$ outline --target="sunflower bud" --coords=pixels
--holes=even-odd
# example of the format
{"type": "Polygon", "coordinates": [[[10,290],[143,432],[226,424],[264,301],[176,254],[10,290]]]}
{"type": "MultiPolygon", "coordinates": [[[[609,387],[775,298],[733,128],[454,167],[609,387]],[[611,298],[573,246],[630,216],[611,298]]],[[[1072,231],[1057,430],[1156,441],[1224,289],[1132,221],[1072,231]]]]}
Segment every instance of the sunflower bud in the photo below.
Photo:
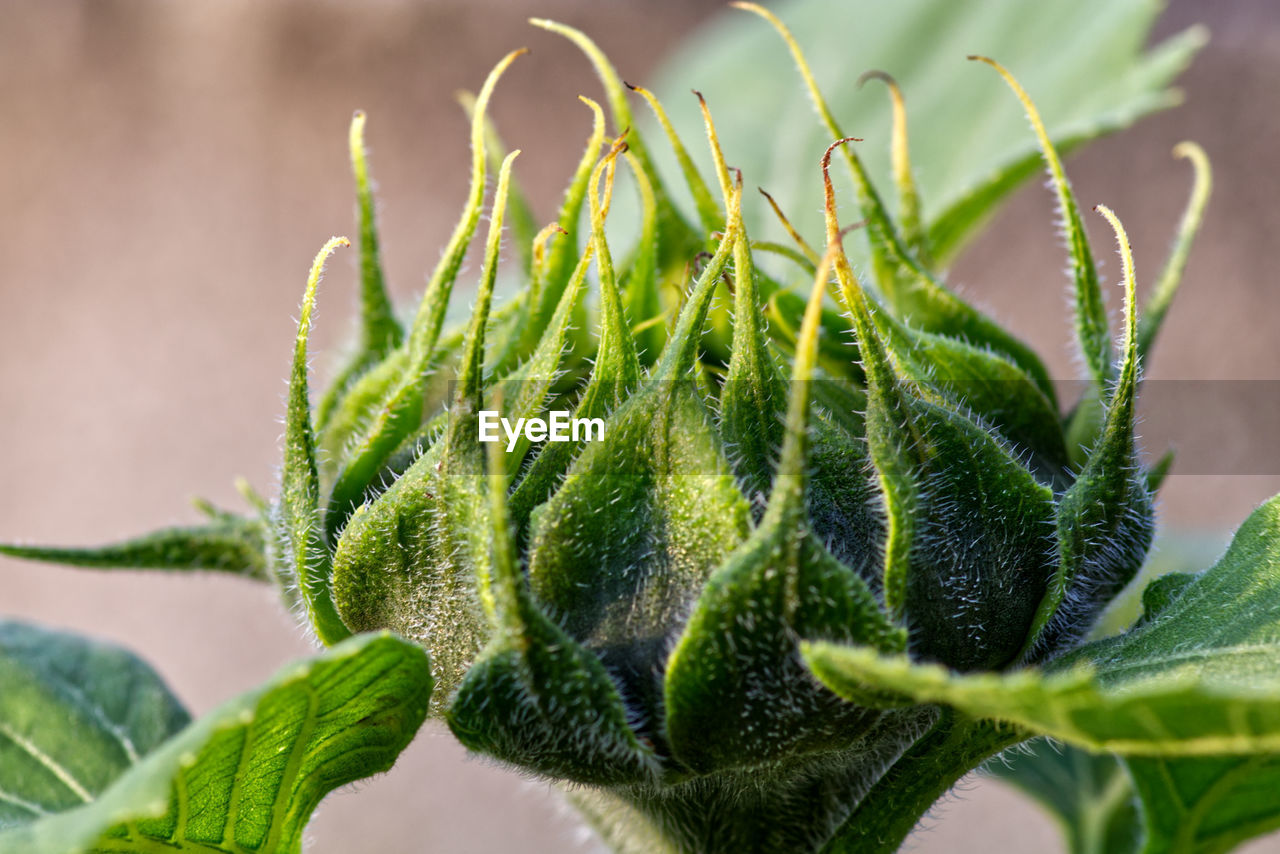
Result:
{"type": "MultiPolygon", "coordinates": [[[[809,287],[807,300],[761,270],[743,220],[743,177],[727,166],[708,105],[700,99],[716,175],[704,182],[653,95],[637,86],[673,142],[700,214],[696,226],[676,212],[633,124],[623,83],[581,32],[537,21],[582,46],[603,79],[619,136],[607,143],[603,110],[585,98],[595,123],[556,222],[529,238],[524,287],[504,306],[492,302],[507,211],[527,211],[511,181],[516,152],[500,153],[485,114],[496,84],[521,52],[503,58],[472,102],[472,192],[410,327],[402,328],[389,308],[382,279],[363,137],[366,117],[357,113],[350,140],[357,187],[363,300],[362,345],[313,410],[308,392],[307,341],[320,272],[338,237],[319,254],[308,283],[291,376],[281,496],[263,517],[167,537],[169,563],[249,550],[256,574],[273,576],[327,645],[355,632],[390,629],[429,650],[436,686],[431,709],[468,748],[568,786],[607,837],[623,824],[684,851],[818,851],[898,756],[933,749],[939,710],[880,690],[833,692],[813,678],[800,653],[800,641],[831,640],[967,671],[998,671],[1046,660],[1073,646],[1138,569],[1152,540],[1151,473],[1140,464],[1133,427],[1142,352],[1156,328],[1137,324],[1133,262],[1122,226],[1107,208],[1124,257],[1125,324],[1117,358],[1079,208],[1032,101],[1005,69],[987,59],[1021,98],[1045,154],[1071,251],[1076,329],[1093,384],[1082,405],[1065,412],[1043,364],[1031,349],[949,289],[934,268],[908,160],[903,92],[884,74],[897,108],[892,145],[902,221],[892,218],[783,26],[761,7],[737,3],[771,20],[790,45],[835,141],[813,168],[813,192],[826,206],[825,239],[786,250],[809,287]],[[874,261],[864,284],[848,259],[829,168],[837,154],[847,161],[874,261]],[[498,163],[474,308],[464,327],[446,328],[446,305],[483,214],[489,170],[498,163]],[[618,262],[604,230],[619,169],[634,176],[643,216],[634,247],[618,262]]],[[[143,540],[91,562],[159,560],[143,540]]],[[[75,553],[27,550],[30,556],[77,560],[75,553]]],[[[1177,282],[1162,286],[1156,325],[1177,282]]]]}

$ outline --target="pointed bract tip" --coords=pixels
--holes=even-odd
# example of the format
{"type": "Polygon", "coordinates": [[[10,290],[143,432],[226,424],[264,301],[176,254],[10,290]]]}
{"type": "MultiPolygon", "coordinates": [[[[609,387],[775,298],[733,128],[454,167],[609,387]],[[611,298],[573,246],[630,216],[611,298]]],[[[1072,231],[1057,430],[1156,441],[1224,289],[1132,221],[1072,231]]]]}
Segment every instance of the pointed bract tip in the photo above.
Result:
{"type": "Polygon", "coordinates": [[[296,346],[295,360],[305,360],[305,352],[310,331],[311,317],[315,302],[318,285],[328,260],[338,247],[350,247],[350,242],[346,237],[336,236],[330,238],[316,255],[311,266],[304,294],[296,346]]]}
{"type": "Polygon", "coordinates": [[[350,240],[342,236],[334,236],[329,239],[317,254],[313,262],[311,273],[309,277],[309,288],[313,286],[319,278],[328,259],[340,247],[350,247],[350,240]]]}
{"type": "Polygon", "coordinates": [[[1092,208],[1106,218],[1115,233],[1122,260],[1123,280],[1122,284],[1125,290],[1125,310],[1126,314],[1125,345],[1126,352],[1133,348],[1136,323],[1136,309],[1135,305],[1136,287],[1132,249],[1128,236],[1118,216],[1107,205],[1099,204],[1092,208]]]}

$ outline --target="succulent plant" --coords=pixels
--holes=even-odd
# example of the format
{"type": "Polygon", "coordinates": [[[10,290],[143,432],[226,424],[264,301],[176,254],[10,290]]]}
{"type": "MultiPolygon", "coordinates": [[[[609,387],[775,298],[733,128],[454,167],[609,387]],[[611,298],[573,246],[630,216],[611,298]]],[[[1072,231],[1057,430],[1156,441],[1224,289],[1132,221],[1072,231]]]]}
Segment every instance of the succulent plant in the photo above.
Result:
{"type": "MultiPolygon", "coordinates": [[[[756,241],[743,226],[744,177],[727,165],[707,103],[701,103],[715,175],[708,187],[652,94],[638,87],[674,146],[699,215],[695,225],[677,213],[631,120],[624,83],[583,33],[545,21],[588,54],[606,87],[617,136],[606,138],[604,110],[584,97],[596,121],[555,223],[538,232],[511,179],[516,152],[503,155],[485,116],[491,93],[520,51],[501,60],[472,103],[471,195],[410,326],[401,326],[383,288],[361,113],[349,137],[359,202],[362,341],[313,407],[307,365],[312,310],[326,259],[347,240],[335,237],[317,255],[307,283],[291,373],[280,496],[246,518],[208,508],[210,522],[94,551],[4,547],[8,553],[85,564],[224,569],[273,580],[326,646],[358,633],[389,630],[427,649],[434,686],[429,707],[469,749],[558,783],[618,851],[893,851],[925,810],[959,778],[999,751],[1042,732],[1121,750],[1083,722],[1054,723],[1063,692],[1096,690],[1072,665],[1092,658],[1083,641],[1100,613],[1139,572],[1153,535],[1152,499],[1169,461],[1146,467],[1139,460],[1133,426],[1141,367],[1174,292],[1208,192],[1207,160],[1194,144],[1178,149],[1196,165],[1197,187],[1150,305],[1138,317],[1132,254],[1119,218],[1102,206],[1123,255],[1123,330],[1116,346],[1083,220],[1056,152],[1030,98],[1006,69],[983,57],[1023,104],[1048,167],[1070,253],[1074,323],[1091,391],[1067,411],[1035,351],[949,289],[933,266],[909,166],[905,120],[894,123],[897,217],[891,216],[786,29],[769,11],[747,3],[785,38],[833,142],[811,173],[827,219],[823,241],[784,246],[756,241]],[[483,213],[488,173],[498,167],[471,319],[456,329],[446,323],[452,290],[483,213]],[[616,264],[605,226],[619,168],[632,173],[643,213],[634,250],[616,264]],[[850,262],[829,165],[838,153],[848,165],[872,259],[862,277],[850,262]],[[521,286],[510,302],[494,306],[502,237],[513,221],[521,286]],[[552,412],[597,429],[554,439],[534,423],[552,412]],[[763,251],[786,256],[786,274],[807,282],[808,298],[756,262],[763,251]],[[507,419],[500,441],[482,442],[485,420],[507,419]],[[585,208],[589,238],[576,239],[585,208]],[[592,267],[600,294],[587,299],[592,267]]],[[[1187,582],[1180,578],[1148,595],[1153,622],[1187,582]]]]}

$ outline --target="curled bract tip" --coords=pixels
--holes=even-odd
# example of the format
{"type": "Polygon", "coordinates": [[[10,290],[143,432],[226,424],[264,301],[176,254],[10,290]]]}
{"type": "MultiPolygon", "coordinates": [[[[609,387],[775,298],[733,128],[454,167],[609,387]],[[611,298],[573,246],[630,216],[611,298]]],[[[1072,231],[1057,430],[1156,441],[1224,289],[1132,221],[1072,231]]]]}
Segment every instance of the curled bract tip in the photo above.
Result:
{"type": "Polygon", "coordinates": [[[863,138],[851,137],[843,137],[831,143],[824,152],[823,159],[824,165],[829,167],[830,158],[832,153],[838,148],[847,143],[852,142],[862,142],[863,138]]]}
{"type": "Polygon", "coordinates": [[[861,142],[861,138],[845,137],[832,142],[826,149],[821,159],[821,165],[827,204],[834,209],[834,191],[829,173],[832,154],[838,148],[850,142],[861,142]]]}
{"type": "Polygon", "coordinates": [[[1209,167],[1207,154],[1201,145],[1191,140],[1184,140],[1174,146],[1172,153],[1175,158],[1191,160],[1198,171],[1208,172],[1209,167]]]}
{"type": "Polygon", "coordinates": [[[892,89],[897,90],[898,86],[896,79],[891,75],[884,71],[876,69],[872,69],[861,74],[856,82],[857,87],[861,88],[868,80],[878,80],[885,83],[892,89]]]}
{"type": "Polygon", "coordinates": [[[534,237],[532,254],[536,263],[541,263],[545,253],[545,245],[557,234],[566,235],[569,233],[558,223],[552,223],[543,227],[534,237]]]}

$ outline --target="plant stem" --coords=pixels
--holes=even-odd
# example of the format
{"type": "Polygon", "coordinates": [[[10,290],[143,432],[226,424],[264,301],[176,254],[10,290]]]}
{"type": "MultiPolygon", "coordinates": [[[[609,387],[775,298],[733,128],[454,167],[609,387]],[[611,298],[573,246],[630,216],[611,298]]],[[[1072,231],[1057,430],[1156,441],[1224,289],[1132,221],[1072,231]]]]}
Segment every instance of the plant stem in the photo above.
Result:
{"type": "Polygon", "coordinates": [[[895,852],[928,809],[962,777],[994,754],[1031,736],[1027,731],[990,720],[974,720],[947,708],[932,729],[919,740],[893,765],[860,802],[839,830],[823,849],[823,854],[868,854],[895,852]]]}

